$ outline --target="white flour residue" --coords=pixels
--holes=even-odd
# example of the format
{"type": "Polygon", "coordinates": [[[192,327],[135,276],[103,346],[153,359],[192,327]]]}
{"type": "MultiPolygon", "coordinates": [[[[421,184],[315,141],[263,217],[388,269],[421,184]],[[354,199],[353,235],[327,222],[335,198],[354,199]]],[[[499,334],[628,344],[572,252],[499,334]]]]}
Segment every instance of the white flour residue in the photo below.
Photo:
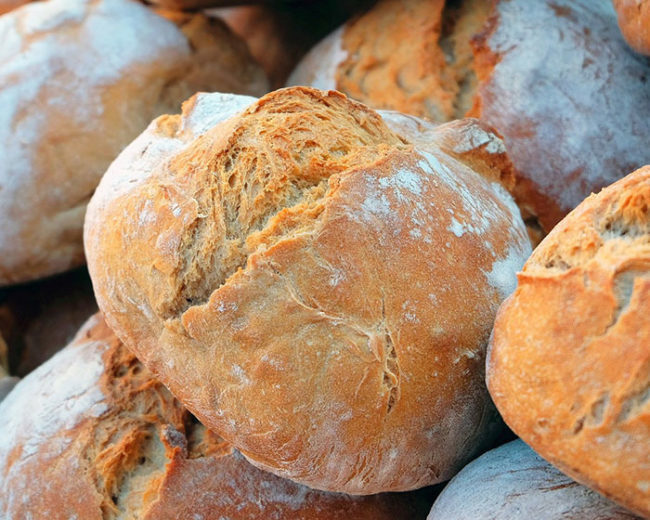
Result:
{"type": "Polygon", "coordinates": [[[509,246],[507,255],[504,259],[495,260],[489,272],[483,271],[489,284],[497,290],[500,296],[504,299],[512,293],[517,288],[517,280],[516,273],[519,272],[532,252],[529,241],[520,241],[509,246]]]}
{"type": "Polygon", "coordinates": [[[399,189],[405,189],[416,195],[420,195],[422,192],[421,180],[420,175],[410,170],[404,169],[400,169],[394,174],[380,179],[379,184],[384,188],[392,187],[399,189]]]}
{"type": "Polygon", "coordinates": [[[71,346],[65,348],[21,381],[0,405],[0,421],[3,433],[0,437],[0,471],[4,472],[3,468],[12,449],[19,445],[23,445],[23,456],[33,455],[46,444],[51,454],[55,448],[59,452],[66,448],[68,441],[59,439],[58,444],[53,444],[55,435],[73,428],[86,417],[98,417],[106,411],[105,397],[98,385],[99,378],[104,373],[104,364],[101,356],[107,346],[102,342],[88,342],[84,344],[71,346]]]}
{"type": "Polygon", "coordinates": [[[324,90],[337,90],[337,85],[336,76],[338,66],[347,59],[347,53],[342,47],[342,39],[344,27],[340,27],[331,33],[317,44],[301,61],[291,74],[287,82],[287,86],[310,86],[324,90]]]}
{"type": "Polygon", "coordinates": [[[183,115],[184,115],[181,125],[181,131],[186,132],[190,132],[193,138],[202,135],[220,123],[242,112],[258,99],[250,96],[232,94],[216,93],[197,93],[193,99],[193,104],[187,106],[191,108],[188,111],[184,105],[183,115]]]}
{"type": "Polygon", "coordinates": [[[469,464],[447,485],[434,504],[427,520],[490,518],[628,518],[629,514],[617,505],[585,487],[574,482],[540,457],[521,440],[516,440],[490,451],[469,464]]]}
{"type": "Polygon", "coordinates": [[[488,145],[484,148],[488,153],[495,154],[505,153],[506,149],[502,140],[498,138],[495,134],[487,132],[477,125],[471,125],[467,127],[460,140],[455,146],[453,150],[457,153],[465,153],[478,148],[484,145],[488,145]]]}
{"type": "Polygon", "coordinates": [[[482,119],[499,130],[504,136],[510,156],[516,168],[537,184],[541,192],[567,210],[573,208],[591,192],[629,173],[630,166],[650,163],[647,143],[650,132],[650,93],[647,62],[630,52],[621,36],[612,2],[587,0],[566,0],[544,1],[512,0],[498,4],[498,23],[488,42],[489,47],[499,58],[492,77],[482,88],[491,101],[482,103],[482,119]],[[530,128],[530,135],[520,136],[521,128],[530,128]]]}

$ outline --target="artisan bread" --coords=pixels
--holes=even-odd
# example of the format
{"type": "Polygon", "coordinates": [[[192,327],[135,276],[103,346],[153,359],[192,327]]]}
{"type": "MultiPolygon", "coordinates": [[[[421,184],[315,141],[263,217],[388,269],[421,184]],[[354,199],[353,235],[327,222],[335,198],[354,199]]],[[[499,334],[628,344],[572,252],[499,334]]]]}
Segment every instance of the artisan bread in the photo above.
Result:
{"type": "Polygon", "coordinates": [[[334,92],[295,88],[276,91],[258,100],[236,96],[200,95],[185,103],[182,116],[162,116],[121,154],[103,178],[89,206],[85,230],[86,253],[98,303],[114,331],[202,422],[233,444],[255,465],[314,488],[360,494],[412,489],[448,479],[491,441],[495,417],[483,384],[484,350],[498,305],[514,287],[514,275],[531,250],[518,209],[499,182],[509,182],[507,157],[500,139],[476,121],[463,121],[438,128],[419,119],[395,113],[379,114],[334,92]]]}
{"type": "Polygon", "coordinates": [[[487,380],[491,395],[508,425],[538,453],[572,477],[646,517],[650,515],[650,321],[648,313],[650,302],[650,167],[644,167],[587,199],[560,223],[535,251],[520,274],[518,289],[502,306],[497,317],[487,365],[487,380]]]}
{"type": "Polygon", "coordinates": [[[650,55],[650,1],[646,0],[612,0],[617,12],[619,26],[623,35],[630,46],[636,51],[642,54],[650,55]]]}
{"type": "Polygon", "coordinates": [[[251,466],[226,442],[199,424],[120,342],[105,324],[101,316],[96,314],[86,323],[72,343],[21,382],[0,407],[0,419],[3,434],[0,438],[0,517],[5,518],[48,518],[172,520],[275,519],[411,519],[419,516],[420,507],[412,495],[384,495],[360,498],[314,491],[279,478],[251,466]]]}
{"type": "Polygon", "coordinates": [[[38,278],[68,269],[83,262],[82,227],[86,204],[106,168],[118,153],[157,115],[177,109],[182,101],[198,90],[222,90],[246,93],[262,93],[265,87],[263,72],[252,61],[244,45],[220,21],[210,21],[202,15],[185,17],[180,27],[131,0],[49,0],[26,5],[0,17],[0,157],[0,280],[2,285],[38,278]]]}
{"type": "Polygon", "coordinates": [[[471,463],[455,476],[438,497],[427,520],[491,520],[495,519],[520,520],[627,520],[634,518],[628,511],[572,480],[540,457],[521,440],[515,440],[483,455],[471,463]]]}
{"type": "Polygon", "coordinates": [[[443,122],[465,116],[479,117],[500,132],[519,175],[514,194],[526,220],[543,235],[584,198],[649,161],[650,109],[649,62],[630,52],[620,35],[610,0],[518,0],[446,2],[442,0],[381,0],[366,15],[345,24],[313,49],[298,66],[287,83],[337,89],[376,108],[389,108],[443,122]]]}

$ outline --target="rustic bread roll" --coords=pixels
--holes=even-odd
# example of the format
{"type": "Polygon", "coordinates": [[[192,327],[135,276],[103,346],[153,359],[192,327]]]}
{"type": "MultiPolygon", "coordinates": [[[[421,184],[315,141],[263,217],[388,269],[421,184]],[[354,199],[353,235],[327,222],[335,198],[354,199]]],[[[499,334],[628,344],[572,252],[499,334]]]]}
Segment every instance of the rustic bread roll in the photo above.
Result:
{"type": "Polygon", "coordinates": [[[0,250],[0,285],[33,279],[65,270],[83,263],[82,226],[86,204],[100,177],[115,156],[157,115],[176,109],[180,102],[198,90],[222,90],[249,93],[264,92],[263,72],[252,61],[244,44],[236,39],[222,23],[197,15],[187,18],[180,27],[154,14],[139,3],[128,0],[49,0],[24,6],[0,18],[0,156],[0,250]]]}
{"type": "Polygon", "coordinates": [[[614,11],[609,0],[519,0],[446,2],[442,0],[382,0],[365,15],[344,25],[322,42],[301,62],[288,81],[290,85],[304,84],[341,91],[376,108],[390,108],[442,122],[467,115],[480,118],[500,131],[519,175],[515,195],[525,217],[546,232],[591,192],[610,184],[632,170],[650,162],[650,149],[646,146],[650,128],[650,68],[648,61],[631,53],[620,36],[614,11]]]}
{"type": "Polygon", "coordinates": [[[540,457],[519,439],[490,451],[468,465],[448,484],[436,500],[427,520],[490,520],[494,519],[525,520],[626,520],[634,518],[630,513],[591,490],[573,481],[540,457]]]}
{"type": "Polygon", "coordinates": [[[650,2],[646,0],[612,0],[617,13],[619,26],[623,35],[630,46],[636,51],[643,54],[650,55],[650,2]]]}
{"type": "Polygon", "coordinates": [[[514,274],[531,250],[517,208],[497,180],[510,174],[502,142],[475,121],[461,121],[439,129],[416,118],[393,113],[379,114],[337,93],[297,87],[274,92],[260,99],[203,94],[185,103],[183,115],[160,117],[110,166],[90,204],[84,233],[89,267],[98,302],[112,328],[202,422],[234,444],[255,465],[315,488],[359,494],[411,489],[447,479],[490,442],[494,417],[483,383],[483,354],[498,303],[514,288],[514,274]]]}
{"type": "Polygon", "coordinates": [[[540,454],[570,476],[644,516],[650,515],[650,319],[648,313],[650,300],[650,167],[644,167],[585,201],[556,227],[535,251],[519,276],[519,287],[499,310],[488,360],[487,377],[490,393],[508,425],[540,454]]]}
{"type": "Polygon", "coordinates": [[[412,495],[383,495],[359,498],[310,490],[257,469],[249,464],[228,443],[199,424],[120,342],[105,324],[99,314],[85,324],[74,342],[22,381],[0,407],[0,423],[4,426],[0,444],[0,480],[3,492],[0,496],[0,517],[5,518],[78,518],[86,520],[119,518],[192,520],[199,518],[204,520],[261,518],[270,519],[411,519],[422,513],[421,506],[412,495]]]}

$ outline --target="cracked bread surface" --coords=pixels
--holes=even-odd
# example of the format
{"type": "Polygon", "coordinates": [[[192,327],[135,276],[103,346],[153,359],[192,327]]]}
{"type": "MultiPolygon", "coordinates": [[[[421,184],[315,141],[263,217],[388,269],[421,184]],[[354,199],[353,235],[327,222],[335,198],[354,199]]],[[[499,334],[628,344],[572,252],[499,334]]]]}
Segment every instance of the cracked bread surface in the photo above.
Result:
{"type": "Polygon", "coordinates": [[[530,247],[518,209],[501,184],[509,182],[512,172],[500,138],[473,119],[437,128],[412,116],[375,112],[337,92],[290,87],[258,99],[202,94],[185,103],[183,115],[160,117],[116,160],[93,197],[86,220],[85,239],[89,266],[99,304],[114,331],[201,421],[233,444],[255,465],[315,488],[359,494],[417,488],[447,479],[492,439],[495,418],[483,384],[484,350],[497,306],[509,292],[530,247]]]}
{"type": "MultiPolygon", "coordinates": [[[[616,24],[616,15],[609,0],[507,0],[444,1],[440,0],[382,0],[364,15],[342,26],[311,50],[290,76],[289,84],[335,88],[374,107],[395,109],[441,122],[460,117],[478,117],[500,131],[517,172],[517,182],[513,193],[533,234],[542,239],[560,219],[589,195],[650,161],[646,142],[650,127],[646,114],[650,112],[650,61],[629,51],[616,24]]],[[[634,9],[645,9],[642,3],[635,3],[634,9]]]]}
{"type": "Polygon", "coordinates": [[[572,477],[645,517],[650,514],[650,324],[648,317],[650,298],[650,167],[646,166],[587,199],[554,229],[535,251],[520,274],[518,288],[499,310],[490,347],[487,369],[488,386],[495,403],[508,425],[540,454],[572,477]]]}
{"type": "Polygon", "coordinates": [[[353,518],[368,519],[412,519],[423,513],[417,497],[410,495],[385,495],[369,497],[354,497],[311,490],[253,467],[226,442],[200,424],[112,333],[100,315],[94,315],[82,328],[72,343],[21,382],[0,407],[3,434],[0,440],[0,516],[7,518],[186,520],[242,520],[252,518],[317,520],[353,518]]]}
{"type": "Polygon", "coordinates": [[[86,205],[102,174],[121,149],[142,131],[154,117],[178,109],[181,102],[198,90],[222,90],[259,95],[265,91],[266,83],[260,68],[254,64],[245,46],[219,21],[212,21],[200,14],[183,16],[176,24],[157,15],[140,3],[129,0],[53,0],[24,6],[0,17],[0,104],[3,108],[0,117],[0,222],[0,286],[40,278],[83,264],[82,226],[86,205]]]}
{"type": "Polygon", "coordinates": [[[427,520],[481,520],[533,518],[539,520],[641,520],[637,516],[568,477],[543,459],[522,441],[518,439],[486,453],[465,467],[445,488],[436,500],[427,520]]]}

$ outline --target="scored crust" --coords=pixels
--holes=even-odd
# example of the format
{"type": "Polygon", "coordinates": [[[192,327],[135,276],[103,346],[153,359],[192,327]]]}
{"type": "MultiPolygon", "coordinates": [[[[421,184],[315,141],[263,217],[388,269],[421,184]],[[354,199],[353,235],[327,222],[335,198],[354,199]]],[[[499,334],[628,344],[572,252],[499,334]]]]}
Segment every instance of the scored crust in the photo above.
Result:
{"type": "Polygon", "coordinates": [[[562,221],[535,251],[519,276],[518,288],[499,310],[490,349],[487,372],[488,387],[496,405],[509,426],[539,453],[572,477],[642,515],[650,516],[650,322],[647,315],[650,298],[650,167],[644,167],[588,199],[562,221]]]}
{"type": "Polygon", "coordinates": [[[289,519],[326,520],[351,518],[368,519],[411,519],[421,512],[420,498],[412,495],[388,495],[356,497],[314,491],[254,468],[226,442],[197,422],[123,345],[105,324],[100,315],[95,315],[82,327],[75,341],[21,382],[0,408],[3,433],[0,443],[0,473],[4,490],[0,497],[0,514],[5,518],[54,518],[172,520],[205,520],[263,518],[273,520],[289,519]]]}
{"type": "Polygon", "coordinates": [[[507,161],[501,141],[476,122],[468,121],[437,129],[412,117],[389,114],[385,118],[338,93],[296,88],[277,91],[252,104],[250,98],[200,95],[185,103],[183,116],[162,116],[112,164],[89,206],[84,241],[98,302],[112,328],[202,422],[238,447],[256,465],[316,488],[360,494],[420,487],[449,478],[492,438],[494,417],[483,383],[484,349],[498,304],[513,288],[514,274],[531,250],[516,206],[498,181],[497,164],[507,161]],[[457,135],[456,151],[447,152],[451,135],[457,135]],[[485,179],[466,166],[473,158],[485,179]]]}
{"type": "Polygon", "coordinates": [[[181,102],[198,90],[222,90],[258,94],[265,91],[263,72],[252,61],[245,46],[219,21],[210,21],[202,15],[185,16],[177,25],[155,14],[139,3],[129,0],[53,0],[29,4],[0,17],[0,155],[3,159],[0,171],[0,286],[38,278],[66,270],[83,263],[82,227],[86,205],[105,169],[125,145],[141,132],[154,117],[177,109],[181,102]]]}
{"type": "Polygon", "coordinates": [[[482,520],[531,518],[537,520],[629,520],[636,518],[627,511],[588,488],[572,480],[540,457],[521,440],[515,440],[483,455],[464,468],[445,488],[435,502],[427,520],[482,520]]]}

